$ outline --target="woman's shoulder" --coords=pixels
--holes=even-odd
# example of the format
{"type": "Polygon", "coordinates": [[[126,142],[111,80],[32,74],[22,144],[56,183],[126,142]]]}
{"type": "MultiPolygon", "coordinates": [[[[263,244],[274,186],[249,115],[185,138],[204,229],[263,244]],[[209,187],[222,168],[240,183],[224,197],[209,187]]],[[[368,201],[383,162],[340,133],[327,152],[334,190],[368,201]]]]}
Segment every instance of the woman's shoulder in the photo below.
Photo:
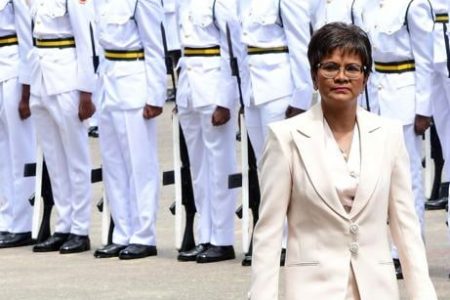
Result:
{"type": "Polygon", "coordinates": [[[366,122],[376,125],[374,128],[379,128],[383,130],[387,135],[394,136],[403,135],[403,126],[401,122],[397,120],[385,117],[365,110],[361,108],[358,111],[358,118],[364,118],[366,122]]]}

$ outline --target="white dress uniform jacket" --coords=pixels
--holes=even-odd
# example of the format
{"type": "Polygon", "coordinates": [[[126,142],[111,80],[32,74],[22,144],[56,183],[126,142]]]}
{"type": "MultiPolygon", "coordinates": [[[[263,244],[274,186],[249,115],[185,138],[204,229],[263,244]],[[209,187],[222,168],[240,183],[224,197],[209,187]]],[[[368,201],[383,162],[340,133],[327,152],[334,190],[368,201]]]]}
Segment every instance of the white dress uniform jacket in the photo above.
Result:
{"type": "Polygon", "coordinates": [[[176,0],[163,0],[163,4],[165,15],[165,20],[164,24],[166,29],[167,45],[169,51],[176,50],[180,50],[180,45],[179,36],[177,32],[178,30],[176,12],[176,0]]]}
{"type": "Polygon", "coordinates": [[[378,0],[374,1],[367,1],[363,9],[361,17],[363,24],[359,24],[368,34],[372,44],[372,54],[375,62],[388,63],[415,60],[415,71],[400,73],[382,73],[375,71],[371,77],[371,96],[378,99],[381,115],[401,120],[404,125],[413,123],[415,115],[431,116],[431,81],[433,54],[433,21],[432,10],[427,0],[378,0]],[[407,13],[408,4],[409,9],[407,13]]]}
{"type": "Polygon", "coordinates": [[[165,100],[166,72],[164,63],[161,59],[164,55],[160,25],[164,18],[160,10],[160,1],[138,1],[134,0],[114,1],[99,0],[96,4],[97,21],[99,33],[98,37],[102,48],[107,50],[130,51],[144,49],[145,60],[123,61],[103,60],[99,72],[102,82],[102,90],[99,94],[106,93],[101,109],[131,109],[142,108],[146,104],[162,107],[165,100]],[[129,88],[130,83],[137,86],[137,91],[129,88]],[[151,17],[146,17],[145,12],[151,13],[151,17]]]}
{"type": "Polygon", "coordinates": [[[99,120],[100,142],[103,165],[103,175],[107,199],[115,225],[112,242],[121,245],[135,244],[156,246],[156,219],[160,193],[159,165],[157,151],[157,141],[156,120],[143,118],[143,109],[146,104],[159,107],[164,106],[166,86],[166,72],[161,29],[164,13],[160,0],[98,0],[95,4],[100,43],[103,48],[105,56],[99,68],[99,88],[98,97],[102,107],[99,120]],[[140,58],[126,58],[133,53],[140,58]]]}
{"type": "Polygon", "coordinates": [[[33,62],[32,79],[31,86],[34,93],[40,90],[41,84],[45,86],[48,96],[75,90],[88,92],[92,92],[96,83],[92,60],[93,55],[92,48],[92,40],[90,34],[89,26],[93,20],[93,10],[92,1],[86,0],[32,0],[31,13],[34,23],[34,29],[33,34],[34,38],[39,39],[75,38],[76,48],[65,48],[55,52],[55,49],[38,49],[38,54],[33,62]],[[40,71],[42,75],[38,75],[40,71]]]}
{"type": "Polygon", "coordinates": [[[0,151],[2,155],[0,161],[0,231],[9,231],[14,233],[29,232],[31,228],[31,217],[32,212],[28,200],[33,191],[33,178],[23,178],[23,172],[24,164],[34,161],[35,144],[34,131],[30,119],[20,120],[18,112],[18,106],[21,95],[22,84],[30,84],[28,59],[32,50],[31,21],[28,8],[23,0],[0,0],[0,151]]]}
{"type": "MultiPolygon", "coordinates": [[[[229,12],[237,12],[235,1],[211,0],[186,0],[177,2],[177,12],[181,47],[202,48],[220,46],[220,56],[204,57],[181,57],[178,66],[181,70],[178,87],[177,106],[187,107],[190,98],[194,108],[213,104],[232,109],[236,107],[238,94],[236,80],[231,74],[226,33],[226,22],[234,33],[237,21],[235,14],[229,12]]],[[[241,56],[243,47],[238,43],[239,37],[233,35],[232,39],[235,56],[241,56]]]]}
{"type": "Polygon", "coordinates": [[[316,7],[311,19],[311,23],[314,30],[318,29],[324,25],[333,22],[343,22],[349,24],[354,24],[353,6],[356,0],[319,0],[315,2],[316,7]]]}
{"type": "Polygon", "coordinates": [[[425,249],[420,234],[417,218],[410,200],[412,196],[407,153],[403,141],[402,130],[399,124],[358,109],[357,118],[360,134],[361,156],[359,182],[351,210],[347,212],[341,202],[327,158],[322,110],[319,104],[310,110],[296,117],[272,124],[261,164],[261,199],[260,218],[255,228],[250,299],[256,300],[278,300],[280,245],[284,220],[287,215],[289,230],[286,258],[286,265],[283,269],[285,282],[285,296],[287,300],[312,299],[318,300],[333,299],[359,299],[354,297],[346,298],[347,292],[352,289],[349,285],[349,274],[352,268],[360,298],[366,300],[398,300],[399,296],[393,263],[390,255],[388,229],[399,248],[409,299],[420,300],[437,300],[436,293],[429,277],[425,249]]]}
{"type": "MultiPolygon", "coordinates": [[[[282,47],[289,47],[289,53],[256,55],[248,55],[248,65],[250,76],[251,86],[247,86],[246,94],[252,96],[254,103],[246,102],[246,106],[266,103],[284,97],[291,97],[290,106],[305,109],[309,108],[312,98],[312,85],[309,70],[309,65],[306,54],[310,35],[309,29],[311,5],[314,1],[270,0],[242,0],[240,14],[242,26],[242,41],[247,46],[263,48],[282,47]]],[[[248,95],[246,99],[250,99],[248,95]]]]}

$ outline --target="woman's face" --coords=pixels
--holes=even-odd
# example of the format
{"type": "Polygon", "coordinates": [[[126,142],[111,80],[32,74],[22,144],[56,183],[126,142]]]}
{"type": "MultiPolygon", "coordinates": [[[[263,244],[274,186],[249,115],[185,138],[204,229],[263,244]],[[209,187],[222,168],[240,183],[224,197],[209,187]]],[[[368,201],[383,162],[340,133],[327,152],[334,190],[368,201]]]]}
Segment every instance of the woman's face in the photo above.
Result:
{"type": "Polygon", "coordinates": [[[315,86],[319,91],[323,104],[333,107],[340,107],[349,105],[353,105],[356,107],[357,98],[362,92],[367,79],[363,71],[363,66],[362,61],[359,55],[350,53],[345,53],[339,49],[334,50],[330,56],[326,57],[320,62],[316,72],[313,76],[315,86]]]}

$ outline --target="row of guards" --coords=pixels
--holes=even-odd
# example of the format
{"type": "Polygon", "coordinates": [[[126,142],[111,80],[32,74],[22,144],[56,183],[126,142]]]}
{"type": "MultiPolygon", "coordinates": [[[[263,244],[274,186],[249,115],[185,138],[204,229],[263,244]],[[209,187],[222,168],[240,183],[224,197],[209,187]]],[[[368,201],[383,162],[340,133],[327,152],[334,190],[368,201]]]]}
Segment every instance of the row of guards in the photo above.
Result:
{"type": "MultiPolygon", "coordinates": [[[[174,245],[180,251],[186,251],[195,247],[194,228],[194,219],[196,212],[193,189],[191,180],[189,158],[186,143],[175,111],[172,116],[173,171],[163,171],[162,184],[166,186],[174,184],[175,201],[169,208],[174,217],[174,245]]],[[[236,215],[242,220],[242,251],[246,254],[242,265],[250,265],[252,248],[251,241],[252,230],[258,219],[258,212],[260,197],[256,158],[246,129],[243,111],[241,110],[239,116],[239,132],[236,137],[240,142],[241,166],[241,172],[237,174],[230,174],[228,185],[230,189],[241,187],[241,204],[236,211],[236,215]],[[253,227],[250,223],[250,210],[252,214],[253,227]]],[[[41,147],[37,147],[36,163],[31,163],[24,166],[24,177],[31,177],[36,176],[35,187],[35,193],[29,199],[30,203],[34,208],[33,215],[32,238],[38,242],[44,241],[51,235],[50,221],[53,204],[53,198],[50,180],[41,147]]],[[[441,187],[442,168],[444,163],[438,137],[434,128],[426,132],[423,138],[423,159],[425,191],[431,200],[448,196],[446,186],[441,187]]],[[[114,223],[110,215],[105,193],[96,206],[102,214],[102,234],[101,241],[103,245],[111,244],[114,223]]],[[[227,40],[231,51],[230,62],[231,70],[238,83],[240,103],[243,107],[240,72],[237,60],[234,56],[228,27],[227,40]]],[[[176,83],[177,77],[174,71],[174,63],[168,52],[164,27],[161,25],[165,54],[167,73],[171,79],[176,96],[176,83]]],[[[91,169],[91,183],[97,183],[102,181],[102,168],[91,169]]]]}

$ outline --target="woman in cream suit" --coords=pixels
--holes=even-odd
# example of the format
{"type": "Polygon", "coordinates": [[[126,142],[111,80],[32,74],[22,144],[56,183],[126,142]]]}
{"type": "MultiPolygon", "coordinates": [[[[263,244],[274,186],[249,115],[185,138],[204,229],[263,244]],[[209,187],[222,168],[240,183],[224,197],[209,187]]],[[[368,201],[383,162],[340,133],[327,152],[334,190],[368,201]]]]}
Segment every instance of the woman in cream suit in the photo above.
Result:
{"type": "Polygon", "coordinates": [[[367,81],[372,63],[370,45],[366,34],[355,26],[332,22],[316,32],[309,45],[308,56],[315,88],[319,90],[322,101],[302,115],[270,125],[269,133],[261,163],[261,187],[262,197],[259,220],[256,226],[254,237],[254,252],[250,298],[255,300],[278,299],[279,256],[284,220],[287,215],[289,231],[285,273],[285,299],[346,299],[382,300],[400,299],[389,245],[388,230],[398,247],[404,271],[405,281],[410,299],[437,300],[429,275],[424,246],[421,238],[419,224],[413,207],[408,155],[404,144],[401,124],[376,116],[357,107],[357,99],[367,81]]]}

